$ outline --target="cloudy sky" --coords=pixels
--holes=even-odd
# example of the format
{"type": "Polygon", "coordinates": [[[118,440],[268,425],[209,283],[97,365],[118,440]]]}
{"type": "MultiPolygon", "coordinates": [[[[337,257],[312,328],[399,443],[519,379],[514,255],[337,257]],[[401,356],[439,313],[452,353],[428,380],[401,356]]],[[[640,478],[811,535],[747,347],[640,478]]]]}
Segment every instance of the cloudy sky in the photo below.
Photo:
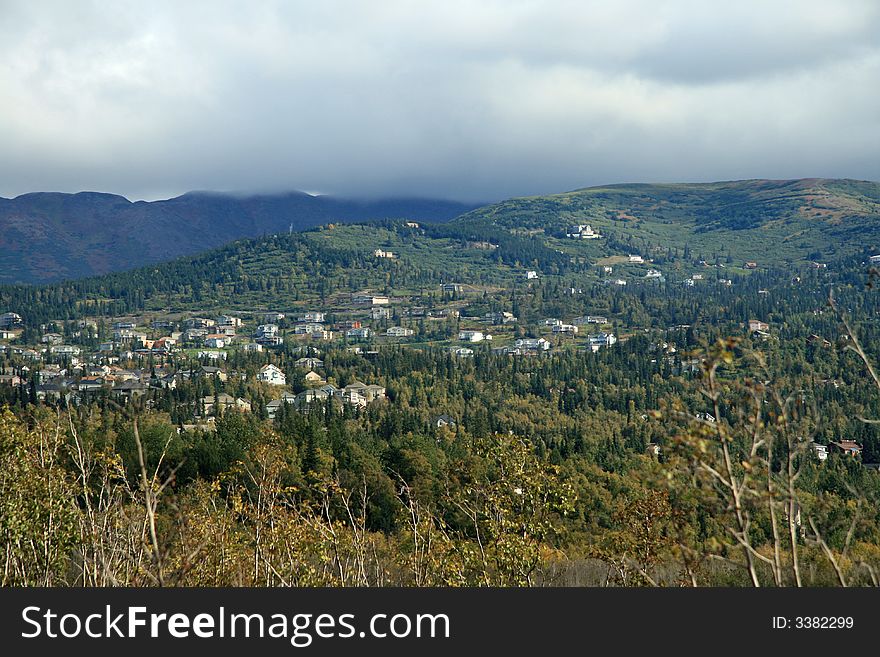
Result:
{"type": "Polygon", "coordinates": [[[187,1],[0,0],[0,197],[38,190],[117,192],[132,198],[158,199],[194,189],[257,191],[297,189],[353,196],[420,195],[476,200],[561,191],[608,182],[692,181],[825,176],[880,180],[880,3],[875,0],[739,0],[735,2],[639,0],[553,0],[187,1]]]}

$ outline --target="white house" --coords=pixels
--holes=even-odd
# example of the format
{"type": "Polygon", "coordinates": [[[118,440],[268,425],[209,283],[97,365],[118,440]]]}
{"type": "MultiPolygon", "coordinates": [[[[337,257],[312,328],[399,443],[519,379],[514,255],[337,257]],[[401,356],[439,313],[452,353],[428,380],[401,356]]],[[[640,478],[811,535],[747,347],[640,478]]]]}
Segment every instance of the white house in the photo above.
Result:
{"type": "Polygon", "coordinates": [[[572,324],[579,326],[583,325],[592,324],[597,324],[599,325],[608,323],[608,318],[604,316],[594,316],[589,315],[577,317],[572,320],[572,324]]]}
{"type": "Polygon", "coordinates": [[[257,380],[259,381],[268,383],[272,385],[286,385],[286,375],[279,368],[269,363],[261,368],[257,375],[257,380]]]}
{"type": "Polygon", "coordinates": [[[298,321],[302,322],[311,323],[323,323],[325,320],[325,313],[317,311],[308,311],[299,316],[298,321]]]}
{"type": "Polygon", "coordinates": [[[567,334],[578,334],[578,326],[571,324],[560,324],[553,326],[552,330],[554,334],[558,334],[562,333],[567,334]]]}
{"type": "Polygon", "coordinates": [[[524,338],[522,339],[517,339],[514,344],[517,349],[531,351],[548,351],[551,347],[550,342],[543,338],[534,339],[532,338],[524,338]]]}
{"type": "Polygon", "coordinates": [[[390,301],[389,297],[385,296],[369,295],[357,295],[353,297],[353,302],[357,304],[382,305],[388,305],[390,301]]]}
{"type": "Polygon", "coordinates": [[[480,342],[488,338],[488,336],[485,336],[482,331],[469,330],[459,331],[458,339],[459,341],[472,342],[480,342]]]}
{"type": "Polygon", "coordinates": [[[527,280],[534,280],[538,278],[538,272],[533,270],[529,270],[524,273],[524,278],[527,280]]]}
{"type": "Polygon", "coordinates": [[[219,315],[216,321],[218,326],[225,327],[230,327],[234,328],[241,327],[242,323],[241,318],[229,315],[219,315]]]}
{"type": "MultiPolygon", "coordinates": [[[[873,255],[868,258],[870,264],[880,264],[880,254],[876,255],[873,255]]],[[[0,320],[2,320],[2,317],[0,317],[0,320]]]]}
{"type": "Polygon", "coordinates": [[[324,330],[324,325],[320,323],[312,322],[308,322],[310,323],[297,324],[294,329],[294,333],[298,335],[303,335],[315,333],[320,332],[324,330]]]}
{"type": "Polygon", "coordinates": [[[413,329],[404,327],[395,326],[393,327],[389,327],[386,332],[386,335],[390,337],[406,337],[413,336],[415,332],[413,329]]]}
{"type": "Polygon", "coordinates": [[[598,239],[602,236],[595,232],[590,225],[578,225],[576,226],[571,226],[566,233],[567,237],[574,239],[598,239]]]}
{"type": "Polygon", "coordinates": [[[356,339],[367,339],[372,338],[374,334],[373,330],[367,327],[361,327],[357,328],[351,328],[346,331],[346,337],[356,339]]]}
{"type": "Polygon", "coordinates": [[[632,254],[628,256],[628,262],[633,263],[637,263],[639,264],[644,263],[644,258],[640,255],[632,254]]]}
{"type": "Polygon", "coordinates": [[[248,343],[243,345],[243,350],[246,352],[256,352],[258,353],[263,351],[263,346],[257,343],[248,343]]]}
{"type": "Polygon", "coordinates": [[[391,259],[395,258],[395,254],[393,252],[380,249],[376,249],[374,252],[374,256],[378,258],[382,258],[391,259]]]}
{"type": "Polygon", "coordinates": [[[653,279],[654,278],[662,278],[662,272],[656,269],[651,269],[646,273],[645,278],[653,279]]]}
{"type": "Polygon", "coordinates": [[[618,341],[616,337],[612,333],[601,333],[588,336],[588,346],[594,353],[599,351],[603,347],[607,348],[614,344],[618,341]]]}
{"type": "Polygon", "coordinates": [[[5,328],[11,328],[16,326],[20,326],[23,322],[22,317],[16,313],[12,312],[8,312],[6,313],[0,314],[0,327],[5,328]]]}

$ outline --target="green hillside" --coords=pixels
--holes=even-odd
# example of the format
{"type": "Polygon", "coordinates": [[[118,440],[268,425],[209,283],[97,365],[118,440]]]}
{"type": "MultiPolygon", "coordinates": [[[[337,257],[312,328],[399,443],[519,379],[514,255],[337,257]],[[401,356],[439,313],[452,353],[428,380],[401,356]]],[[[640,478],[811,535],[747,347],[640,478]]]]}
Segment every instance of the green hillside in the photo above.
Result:
{"type": "Polygon", "coordinates": [[[880,183],[852,180],[803,179],[787,181],[756,180],[702,184],[635,184],[594,187],[556,195],[514,199],[473,210],[454,221],[459,224],[482,223],[544,237],[551,246],[593,257],[613,256],[623,248],[646,255],[663,255],[688,248],[693,253],[709,256],[728,253],[733,259],[766,261],[771,253],[774,262],[828,259],[857,252],[866,247],[880,248],[880,183]],[[584,241],[565,240],[566,226],[588,223],[607,239],[584,241]]]}

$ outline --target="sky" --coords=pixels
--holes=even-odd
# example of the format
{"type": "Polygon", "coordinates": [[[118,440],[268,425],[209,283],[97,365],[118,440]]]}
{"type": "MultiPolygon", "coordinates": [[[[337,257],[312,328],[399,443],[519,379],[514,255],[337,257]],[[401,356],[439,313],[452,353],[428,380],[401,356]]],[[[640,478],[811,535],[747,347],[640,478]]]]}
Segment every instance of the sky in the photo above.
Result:
{"type": "Polygon", "coordinates": [[[844,177],[880,181],[880,2],[873,0],[739,0],[735,2],[640,0],[390,0],[106,1],[0,0],[0,197],[35,191],[107,191],[138,199],[166,198],[194,189],[241,192],[307,191],[354,197],[423,196],[478,201],[565,191],[605,183],[704,181],[755,178],[844,177]]]}

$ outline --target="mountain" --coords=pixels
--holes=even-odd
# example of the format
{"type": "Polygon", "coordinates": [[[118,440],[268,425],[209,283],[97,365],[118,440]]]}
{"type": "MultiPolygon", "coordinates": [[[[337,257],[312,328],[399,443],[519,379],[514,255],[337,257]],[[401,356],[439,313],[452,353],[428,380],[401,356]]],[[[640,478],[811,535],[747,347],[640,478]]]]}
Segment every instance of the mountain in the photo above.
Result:
{"type": "MultiPolygon", "coordinates": [[[[558,269],[571,258],[590,263],[618,264],[627,253],[639,253],[660,263],[678,258],[713,261],[721,259],[728,265],[754,260],[765,266],[831,260],[873,249],[880,253],[880,183],[831,179],[780,180],[754,180],[700,184],[628,184],[593,187],[560,194],[512,199],[476,208],[448,201],[404,199],[363,202],[302,194],[240,197],[208,193],[192,193],[164,201],[132,203],[123,197],[107,194],[29,194],[9,200],[0,199],[0,282],[48,282],[134,268],[200,252],[243,238],[287,232],[291,224],[296,231],[322,225],[400,218],[436,222],[424,225],[412,257],[424,258],[439,270],[462,258],[491,263],[499,261],[558,269]],[[569,225],[589,224],[604,237],[594,240],[575,240],[565,237],[569,225]],[[497,244],[497,252],[478,249],[480,243],[497,244]]],[[[322,232],[322,239],[354,249],[373,248],[409,249],[396,238],[385,242],[378,234],[322,232]]]]}
{"type": "Polygon", "coordinates": [[[291,226],[297,231],[325,223],[363,221],[386,218],[403,218],[425,221],[445,221],[475,207],[451,201],[411,198],[362,201],[296,193],[273,195],[236,196],[216,193],[193,192],[172,199],[150,202],[132,202],[121,196],[103,193],[83,192],[75,194],[51,193],[29,193],[10,199],[0,199],[0,282],[46,282],[128,269],[206,250],[240,238],[288,231],[291,226]]]}
{"type": "Polygon", "coordinates": [[[568,248],[564,233],[570,225],[587,224],[611,239],[590,241],[587,255],[611,255],[624,249],[642,253],[688,247],[692,253],[701,253],[707,258],[724,253],[741,259],[782,262],[829,259],[870,247],[880,250],[880,183],[839,179],[799,179],[795,180],[753,180],[699,184],[628,184],[593,187],[555,195],[514,199],[476,209],[457,218],[454,223],[483,227],[490,232],[497,229],[563,239],[558,243],[568,248]]]}

